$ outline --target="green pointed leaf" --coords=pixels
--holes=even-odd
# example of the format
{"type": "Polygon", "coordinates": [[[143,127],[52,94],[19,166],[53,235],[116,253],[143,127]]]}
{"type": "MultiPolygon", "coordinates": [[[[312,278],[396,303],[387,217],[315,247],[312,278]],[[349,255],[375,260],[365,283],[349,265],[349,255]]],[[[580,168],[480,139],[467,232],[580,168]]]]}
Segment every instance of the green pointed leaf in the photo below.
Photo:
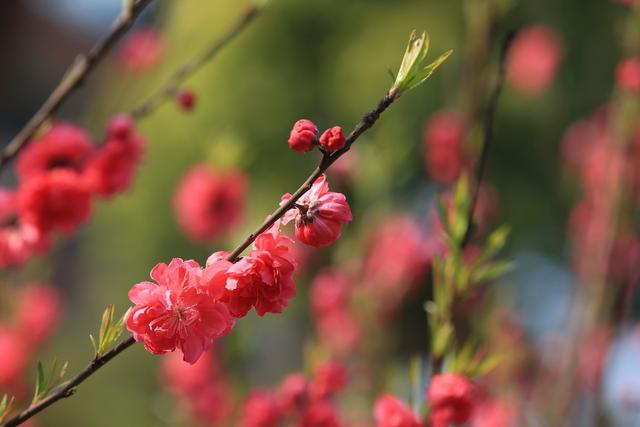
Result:
{"type": "Polygon", "coordinates": [[[494,369],[504,360],[503,355],[499,354],[493,354],[486,357],[474,368],[473,372],[469,372],[469,375],[475,377],[475,376],[484,375],[488,373],[494,369]]]}
{"type": "Polygon", "coordinates": [[[472,272],[471,279],[473,283],[479,284],[488,282],[493,281],[501,277],[513,268],[513,262],[509,261],[498,261],[486,264],[477,268],[476,270],[472,272]]]}
{"type": "Polygon", "coordinates": [[[390,93],[395,93],[398,97],[407,90],[414,88],[426,80],[448,57],[453,51],[448,51],[430,64],[426,66],[422,65],[428,53],[430,45],[430,40],[428,35],[425,31],[419,36],[416,35],[415,29],[411,34],[401,64],[390,93]]]}
{"type": "Polygon", "coordinates": [[[10,413],[15,399],[12,395],[10,398],[7,394],[4,394],[2,399],[0,401],[0,423],[4,421],[9,413],[10,413]]]}
{"type": "Polygon", "coordinates": [[[417,73],[408,89],[413,89],[421,84],[429,78],[437,68],[445,62],[453,52],[453,50],[449,50],[442,54],[434,61],[428,65],[423,69],[417,73]]]}
{"type": "Polygon", "coordinates": [[[98,346],[92,334],[89,334],[89,338],[92,344],[94,351],[95,354],[98,354],[98,346]]]}
{"type": "Polygon", "coordinates": [[[46,389],[46,378],[43,367],[42,363],[38,360],[37,367],[37,375],[32,403],[38,402],[43,394],[45,393],[46,389]]]}

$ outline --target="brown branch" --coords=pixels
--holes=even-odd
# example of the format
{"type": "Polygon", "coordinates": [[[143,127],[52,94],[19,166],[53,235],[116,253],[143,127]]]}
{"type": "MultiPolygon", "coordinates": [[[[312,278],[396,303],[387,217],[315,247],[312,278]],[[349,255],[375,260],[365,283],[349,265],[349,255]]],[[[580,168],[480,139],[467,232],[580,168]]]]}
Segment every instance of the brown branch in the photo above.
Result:
{"type": "Polygon", "coordinates": [[[64,398],[72,396],[75,392],[78,385],[84,381],[99,369],[122,352],[133,345],[135,341],[133,337],[130,337],[113,348],[102,356],[94,358],[90,364],[82,371],[73,378],[67,382],[59,389],[45,398],[33,404],[28,408],[19,414],[3,423],[1,427],[14,427],[19,425],[56,402],[64,398]]]}
{"type": "Polygon", "coordinates": [[[193,58],[188,62],[184,64],[174,72],[164,85],[159,88],[147,97],[144,101],[131,111],[130,115],[135,118],[141,118],[147,116],[167,100],[176,96],[184,80],[189,77],[215,56],[235,38],[242,30],[248,26],[259,13],[261,9],[256,6],[251,6],[241,17],[226,33],[219,37],[201,53],[193,58]]]}
{"type": "Polygon", "coordinates": [[[131,26],[137,17],[152,0],[134,0],[130,10],[124,10],[113,23],[110,32],[102,39],[96,43],[86,55],[79,56],[65,74],[57,86],[38,110],[31,118],[24,127],[5,147],[0,153],[0,171],[11,160],[27,145],[33,136],[47,119],[54,114],[71,93],[82,85],[85,80],[91,73],[99,62],[105,57],[107,53],[131,26]]]}
{"type": "MultiPolygon", "coordinates": [[[[319,164],[303,184],[296,191],[288,202],[274,211],[260,227],[246,238],[226,259],[235,263],[239,256],[261,233],[265,231],[288,211],[304,193],[310,189],[314,181],[323,173],[337,160],[350,149],[351,145],[366,131],[372,127],[381,114],[399,97],[387,94],[379,103],[377,107],[363,117],[346,139],[345,147],[331,154],[324,154],[319,164]]],[[[40,401],[32,405],[24,411],[0,425],[2,427],[14,427],[19,425],[59,400],[72,396],[79,385],[99,369],[122,352],[135,343],[134,337],[130,337],[102,356],[96,358],[83,370],[61,388],[40,401]]]]}

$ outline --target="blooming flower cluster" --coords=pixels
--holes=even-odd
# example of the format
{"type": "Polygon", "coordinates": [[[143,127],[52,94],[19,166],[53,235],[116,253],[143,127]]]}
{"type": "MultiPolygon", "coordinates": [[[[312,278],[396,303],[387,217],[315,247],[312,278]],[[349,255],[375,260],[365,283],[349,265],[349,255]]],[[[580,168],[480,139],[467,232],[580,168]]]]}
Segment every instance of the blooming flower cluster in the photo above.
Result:
{"type": "Polygon", "coordinates": [[[110,122],[105,141],[97,147],[93,145],[91,139],[83,129],[68,123],[57,123],[37,138],[21,152],[16,165],[16,172],[19,183],[17,190],[0,189],[0,217],[2,221],[0,229],[0,267],[19,265],[32,256],[48,250],[51,233],[60,231],[69,235],[90,218],[92,197],[110,197],[128,188],[143,153],[144,141],[134,130],[132,120],[126,116],[117,116],[110,122]]]}
{"type": "Polygon", "coordinates": [[[193,260],[186,261],[176,258],[170,264],[160,263],[151,272],[152,282],[143,282],[136,285],[129,291],[129,297],[135,305],[128,315],[126,321],[127,328],[133,333],[136,340],[144,343],[146,349],[153,354],[161,354],[180,349],[186,362],[195,363],[203,352],[209,349],[216,338],[226,335],[230,332],[236,318],[245,316],[252,307],[260,315],[267,313],[280,313],[295,294],[295,286],[292,277],[296,264],[289,249],[292,240],[280,234],[278,221],[268,230],[257,237],[249,254],[234,264],[226,260],[227,253],[221,252],[214,253],[208,260],[205,269],[193,260]]]}
{"type": "Polygon", "coordinates": [[[11,315],[6,323],[0,325],[0,353],[2,357],[2,363],[0,363],[0,391],[21,395],[24,391],[24,374],[36,351],[54,333],[61,315],[62,309],[61,297],[55,288],[45,284],[29,283],[20,288],[10,300],[14,302],[11,315]]]}
{"type": "Polygon", "coordinates": [[[178,185],[173,200],[173,206],[178,223],[183,232],[190,240],[200,243],[206,243],[227,232],[238,223],[244,213],[247,188],[247,179],[240,171],[233,171],[226,173],[220,173],[200,163],[188,170],[178,185]]]}
{"type": "Polygon", "coordinates": [[[326,362],[316,365],[313,376],[309,378],[299,372],[286,376],[276,391],[265,389],[257,389],[250,393],[244,403],[239,424],[240,427],[275,427],[287,425],[295,425],[299,427],[340,427],[345,425],[339,412],[333,401],[336,395],[346,387],[347,379],[344,366],[336,362],[326,362]]]}

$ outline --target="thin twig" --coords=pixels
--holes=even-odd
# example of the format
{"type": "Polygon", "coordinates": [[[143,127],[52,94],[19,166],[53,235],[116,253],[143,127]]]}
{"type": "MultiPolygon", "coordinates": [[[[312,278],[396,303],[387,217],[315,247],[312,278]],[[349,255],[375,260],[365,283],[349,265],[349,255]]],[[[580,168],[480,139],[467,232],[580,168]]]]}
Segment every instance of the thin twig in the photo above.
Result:
{"type": "Polygon", "coordinates": [[[78,57],[65,74],[57,86],[38,110],[31,118],[24,127],[5,147],[0,153],[0,170],[24,148],[46,120],[53,115],[73,91],[80,87],[85,80],[95,68],[98,63],[105,57],[107,53],[132,25],[136,18],[152,0],[134,0],[130,10],[124,9],[112,25],[110,32],[102,39],[95,44],[87,54],[78,57]]]}
{"type": "Polygon", "coordinates": [[[462,248],[468,244],[474,227],[473,221],[482,181],[487,167],[489,151],[493,140],[495,120],[498,102],[503,88],[506,75],[506,56],[517,31],[511,30],[505,37],[502,42],[500,52],[497,78],[487,105],[484,118],[484,131],[481,149],[480,156],[476,164],[475,175],[475,187],[467,218],[467,227],[461,243],[462,248]]]}
{"type": "Polygon", "coordinates": [[[75,392],[77,386],[84,381],[99,369],[122,352],[133,345],[136,342],[132,336],[103,355],[94,359],[86,368],[69,381],[61,388],[31,406],[19,414],[3,423],[1,427],[16,427],[61,399],[72,396],[75,392]]]}
{"type": "Polygon", "coordinates": [[[215,56],[225,47],[245,28],[251,23],[261,10],[258,6],[251,6],[247,10],[241,17],[234,26],[229,29],[226,33],[219,37],[201,53],[193,58],[188,62],[184,64],[173,73],[166,83],[151,94],[141,103],[131,111],[130,115],[135,118],[143,118],[151,113],[167,100],[176,96],[184,80],[189,77],[215,56]]]}
{"type": "MultiPolygon", "coordinates": [[[[296,191],[288,202],[274,211],[260,227],[246,238],[227,258],[230,262],[235,262],[240,254],[262,233],[271,226],[289,210],[304,193],[310,189],[314,181],[323,173],[337,160],[350,149],[351,145],[366,131],[373,126],[381,114],[396,100],[397,96],[387,94],[379,103],[377,107],[363,117],[346,139],[345,147],[331,154],[324,154],[319,164],[303,184],[296,191]]],[[[104,355],[95,359],[83,370],[61,388],[28,408],[24,411],[0,425],[2,427],[13,427],[17,426],[61,399],[69,397],[74,393],[78,385],[119,354],[133,345],[135,341],[133,337],[129,337],[104,355]]]]}

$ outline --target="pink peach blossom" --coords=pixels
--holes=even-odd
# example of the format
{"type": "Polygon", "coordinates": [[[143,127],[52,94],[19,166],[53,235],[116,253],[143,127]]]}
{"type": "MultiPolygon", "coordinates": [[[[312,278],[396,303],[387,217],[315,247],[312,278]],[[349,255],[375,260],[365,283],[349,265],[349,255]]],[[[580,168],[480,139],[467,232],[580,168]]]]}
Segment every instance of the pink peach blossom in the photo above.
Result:
{"type": "MultiPolygon", "coordinates": [[[[351,210],[343,194],[329,191],[329,187],[324,174],[315,181],[310,190],[303,195],[296,203],[296,208],[291,209],[283,216],[283,223],[285,224],[295,219],[295,234],[297,239],[306,244],[316,247],[326,246],[332,244],[340,237],[342,225],[352,220],[351,210]]],[[[282,206],[292,198],[288,192],[281,199],[282,206]]]]}
{"type": "Polygon", "coordinates": [[[175,257],[169,265],[160,262],[151,272],[151,277],[155,282],[142,282],[135,285],[129,292],[129,298],[135,305],[127,315],[126,326],[138,342],[142,342],[149,353],[160,354],[171,352],[178,348],[182,351],[185,361],[194,364],[203,353],[210,348],[214,339],[228,334],[235,323],[225,304],[208,293],[206,288],[202,283],[202,269],[194,260],[185,261],[175,257]]]}
{"type": "MultiPolygon", "coordinates": [[[[232,314],[237,317],[244,317],[253,306],[260,317],[268,313],[281,313],[284,307],[288,306],[288,301],[296,294],[294,281],[292,276],[296,266],[294,257],[289,248],[292,243],[291,239],[286,236],[281,235],[279,228],[279,220],[268,230],[258,236],[254,242],[252,251],[227,269],[223,287],[218,280],[215,285],[211,285],[221,294],[220,299],[227,304],[232,314]]],[[[225,255],[223,251],[212,255],[208,260],[204,275],[205,283],[212,283],[211,272],[212,266],[221,261],[225,255]]]]}

